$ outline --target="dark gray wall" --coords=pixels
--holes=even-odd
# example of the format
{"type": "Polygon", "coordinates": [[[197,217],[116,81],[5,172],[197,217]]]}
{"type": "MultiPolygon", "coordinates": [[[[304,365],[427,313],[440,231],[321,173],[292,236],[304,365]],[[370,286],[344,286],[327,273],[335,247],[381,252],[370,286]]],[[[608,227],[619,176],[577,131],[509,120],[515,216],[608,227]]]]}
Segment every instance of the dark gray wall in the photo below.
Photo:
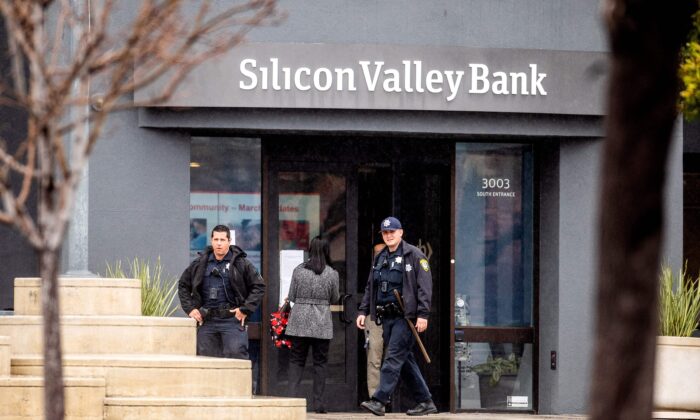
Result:
{"type": "MultiPolygon", "coordinates": [[[[34,277],[38,275],[38,260],[33,250],[21,234],[13,227],[5,225],[0,225],[0,310],[11,309],[13,305],[13,294],[14,278],[19,277],[34,277]]],[[[0,142],[3,142],[10,155],[15,153],[19,144],[23,141],[26,135],[26,115],[15,107],[2,106],[0,110],[0,142]]],[[[11,69],[8,52],[4,41],[6,34],[4,21],[0,19],[0,49],[0,86],[7,84],[11,73],[11,69]]],[[[27,206],[32,214],[36,214],[36,196],[33,192],[29,198],[27,206]]],[[[22,180],[18,177],[12,177],[14,190],[19,192],[19,184],[22,180]]]]}
{"type": "Polygon", "coordinates": [[[553,405],[559,401],[558,372],[549,368],[551,351],[559,351],[559,313],[560,309],[559,292],[559,242],[560,212],[559,141],[553,141],[543,145],[539,149],[537,164],[539,171],[539,204],[540,208],[539,215],[539,312],[538,316],[539,334],[539,407],[541,413],[554,413],[553,405]]]}
{"type": "Polygon", "coordinates": [[[597,1],[565,0],[440,0],[427,2],[418,0],[328,0],[324,1],[286,0],[280,4],[288,13],[288,19],[279,27],[256,29],[249,37],[252,41],[403,44],[412,45],[445,45],[487,48],[514,48],[583,51],[607,51],[605,39],[598,13],[599,6],[597,1]]]}
{"type": "Polygon", "coordinates": [[[552,411],[557,413],[574,412],[579,413],[584,411],[587,405],[588,385],[593,338],[594,302],[596,267],[598,178],[601,141],[563,142],[560,147],[559,180],[559,235],[559,285],[558,342],[559,364],[557,372],[556,385],[560,398],[552,403],[552,411]]]}
{"type": "Polygon", "coordinates": [[[112,117],[96,147],[90,163],[89,224],[89,269],[95,273],[104,274],[105,262],[113,263],[119,259],[126,261],[136,257],[154,260],[160,257],[167,273],[179,276],[188,261],[189,245],[187,233],[189,225],[189,135],[175,131],[161,131],[137,128],[137,112],[125,112],[112,117]]]}

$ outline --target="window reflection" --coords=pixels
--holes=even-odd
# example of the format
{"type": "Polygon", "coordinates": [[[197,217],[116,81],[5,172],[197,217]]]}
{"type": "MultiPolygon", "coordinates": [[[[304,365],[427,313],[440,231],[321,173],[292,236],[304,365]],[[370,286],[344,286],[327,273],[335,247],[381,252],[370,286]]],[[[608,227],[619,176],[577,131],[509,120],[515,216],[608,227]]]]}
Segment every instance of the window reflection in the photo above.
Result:
{"type": "Polygon", "coordinates": [[[193,137],[191,145],[190,186],[190,256],[193,260],[210,242],[210,233],[212,228],[219,224],[227,225],[232,230],[232,242],[243,249],[248,255],[249,260],[260,270],[262,249],[261,232],[261,148],[260,139],[245,138],[193,137]]]}
{"type": "Polygon", "coordinates": [[[531,175],[529,171],[529,146],[517,145],[496,145],[458,144],[456,158],[456,221],[455,294],[456,326],[532,326],[532,282],[531,257],[532,243],[531,224],[532,218],[531,175]]]}
{"type": "Polygon", "coordinates": [[[524,410],[529,410],[533,409],[532,400],[532,344],[492,343],[477,343],[455,342],[455,369],[457,405],[457,409],[524,410]]]}
{"type": "MultiPolygon", "coordinates": [[[[346,176],[323,172],[280,172],[278,176],[279,200],[279,251],[292,250],[304,250],[304,259],[308,258],[308,247],[312,238],[319,235],[328,240],[333,268],[339,272],[339,287],[341,295],[345,293],[346,263],[346,176]]],[[[328,359],[327,379],[326,383],[346,383],[346,375],[353,373],[346,372],[345,337],[345,324],[340,322],[338,313],[333,313],[334,336],[330,343],[328,359]]],[[[288,352],[276,352],[279,380],[288,381],[288,352]]],[[[290,279],[280,279],[280,298],[287,295],[290,279]]],[[[312,372],[306,368],[301,383],[305,385],[312,385],[312,372]]],[[[306,365],[313,365],[310,352],[306,365]]]]}
{"type": "MultiPolygon", "coordinates": [[[[194,260],[210,243],[210,234],[213,227],[219,224],[227,225],[231,229],[232,243],[242,248],[257,269],[261,270],[262,243],[261,234],[261,140],[256,138],[193,137],[191,141],[190,160],[190,258],[194,260]]],[[[250,340],[249,352],[253,370],[253,391],[257,394],[260,375],[259,363],[260,345],[259,340],[250,340]]],[[[251,322],[260,323],[262,311],[260,307],[248,318],[251,322]]]]}

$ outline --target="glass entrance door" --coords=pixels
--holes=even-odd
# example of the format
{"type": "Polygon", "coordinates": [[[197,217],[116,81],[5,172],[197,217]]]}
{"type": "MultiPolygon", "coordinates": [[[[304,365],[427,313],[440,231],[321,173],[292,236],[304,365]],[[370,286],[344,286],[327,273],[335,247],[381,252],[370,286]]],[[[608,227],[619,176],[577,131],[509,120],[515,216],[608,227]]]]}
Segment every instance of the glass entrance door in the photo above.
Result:
{"type": "MultiPolygon", "coordinates": [[[[328,166],[308,164],[279,162],[270,165],[270,207],[269,218],[270,264],[268,312],[274,310],[287,296],[292,270],[308,257],[308,247],[312,238],[319,235],[328,240],[333,267],[339,272],[341,301],[331,306],[334,330],[328,358],[325,397],[327,409],[333,411],[351,411],[357,408],[356,344],[357,332],[354,322],[356,299],[352,292],[356,289],[355,258],[355,246],[356,223],[348,209],[357,204],[353,192],[353,179],[348,169],[336,164],[331,171],[328,166]]],[[[270,395],[287,395],[288,383],[289,351],[272,347],[268,354],[269,367],[267,371],[270,395]]],[[[312,401],[313,365],[311,354],[308,355],[301,387],[308,401],[312,401]]]]}
{"type": "Polygon", "coordinates": [[[533,380],[537,358],[534,337],[533,295],[533,170],[531,149],[529,145],[497,144],[456,144],[455,189],[454,314],[454,382],[453,403],[456,410],[536,410],[533,380]]]}

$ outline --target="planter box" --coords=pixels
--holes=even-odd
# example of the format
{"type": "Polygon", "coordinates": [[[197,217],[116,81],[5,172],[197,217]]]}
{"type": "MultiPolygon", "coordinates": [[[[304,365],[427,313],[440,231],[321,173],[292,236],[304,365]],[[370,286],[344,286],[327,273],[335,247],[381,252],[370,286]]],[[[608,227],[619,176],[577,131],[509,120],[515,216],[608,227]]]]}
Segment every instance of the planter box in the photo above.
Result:
{"type": "Polygon", "coordinates": [[[496,385],[491,386],[489,382],[491,377],[490,375],[480,375],[479,380],[481,407],[483,409],[499,409],[503,410],[508,408],[507,403],[507,398],[513,394],[515,387],[517,376],[513,374],[503,374],[496,385]]]}
{"type": "MultiPolygon", "coordinates": [[[[657,338],[657,347],[654,392],[654,406],[656,411],[676,411],[700,413],[700,338],[673,337],[661,336],[657,338]]],[[[700,418],[695,416],[686,418],[700,418]]]]}

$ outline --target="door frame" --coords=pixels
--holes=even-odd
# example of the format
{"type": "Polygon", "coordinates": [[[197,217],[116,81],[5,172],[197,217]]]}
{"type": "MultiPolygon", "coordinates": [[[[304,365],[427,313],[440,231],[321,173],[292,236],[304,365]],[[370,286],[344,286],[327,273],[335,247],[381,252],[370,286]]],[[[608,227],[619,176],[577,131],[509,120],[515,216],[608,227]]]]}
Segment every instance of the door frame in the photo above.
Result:
{"type": "MultiPolygon", "coordinates": [[[[518,143],[530,146],[530,159],[525,158],[523,164],[531,165],[532,181],[532,265],[532,327],[490,327],[478,326],[456,327],[455,322],[455,309],[454,304],[450,305],[450,404],[450,412],[454,413],[469,412],[500,412],[507,413],[536,414],[539,410],[539,355],[540,351],[539,340],[539,251],[540,225],[540,166],[538,160],[539,154],[538,147],[530,142],[519,142],[515,141],[510,143],[518,143]],[[533,357],[532,364],[532,410],[516,410],[457,409],[457,396],[455,350],[456,335],[459,330],[463,342],[479,342],[532,344],[533,357]]],[[[456,196],[456,146],[458,140],[452,150],[451,167],[451,213],[450,252],[451,256],[450,273],[450,295],[454,302],[456,277],[454,261],[456,253],[456,225],[457,221],[456,196]]],[[[498,143],[478,141],[478,143],[498,143]]]]}
{"type": "MultiPolygon", "coordinates": [[[[357,409],[357,377],[354,373],[356,368],[357,352],[358,329],[354,326],[354,312],[349,310],[357,305],[359,299],[356,295],[357,283],[357,176],[351,163],[333,162],[334,173],[342,173],[346,181],[345,213],[346,219],[345,244],[345,280],[345,292],[340,295],[348,294],[353,296],[344,301],[345,305],[340,308],[341,313],[339,317],[343,320],[343,313],[350,322],[345,325],[345,381],[342,385],[326,381],[326,398],[341,391],[343,395],[351,394],[353,398],[344,398],[343,410],[349,411],[357,409]]],[[[265,242],[263,253],[263,270],[267,285],[267,290],[263,302],[266,314],[276,310],[279,293],[279,257],[272,252],[275,250],[279,251],[279,223],[273,223],[279,219],[279,191],[276,179],[280,172],[328,172],[329,162],[314,162],[272,157],[270,153],[265,153],[263,148],[263,222],[265,242]]],[[[284,350],[275,349],[268,334],[263,336],[261,348],[263,370],[261,379],[263,393],[268,394],[271,390],[271,384],[277,365],[273,352],[284,350]]]]}

